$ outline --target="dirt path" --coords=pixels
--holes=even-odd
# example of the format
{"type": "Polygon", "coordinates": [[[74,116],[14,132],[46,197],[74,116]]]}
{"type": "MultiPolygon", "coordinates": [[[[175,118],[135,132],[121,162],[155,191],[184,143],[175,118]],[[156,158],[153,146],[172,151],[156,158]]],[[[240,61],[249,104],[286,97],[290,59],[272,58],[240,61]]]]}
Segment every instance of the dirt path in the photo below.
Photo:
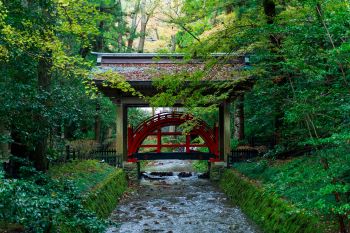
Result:
{"type": "Polygon", "coordinates": [[[150,169],[164,172],[166,170],[178,171],[166,176],[148,172],[138,185],[136,191],[130,194],[122,200],[117,208],[112,214],[110,219],[119,226],[109,228],[107,233],[118,232],[157,232],[180,233],[227,232],[246,233],[259,232],[255,226],[244,216],[240,210],[229,203],[225,195],[207,180],[201,179],[195,174],[189,177],[178,177],[189,173],[179,173],[192,168],[190,164],[179,161],[178,163],[168,163],[160,162],[150,169]]]}

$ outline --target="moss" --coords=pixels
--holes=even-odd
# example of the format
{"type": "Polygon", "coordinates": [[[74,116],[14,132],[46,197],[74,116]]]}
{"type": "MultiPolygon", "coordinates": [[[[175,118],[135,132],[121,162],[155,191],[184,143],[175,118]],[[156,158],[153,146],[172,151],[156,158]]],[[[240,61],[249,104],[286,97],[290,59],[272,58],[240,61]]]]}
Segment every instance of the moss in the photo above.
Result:
{"type": "Polygon", "coordinates": [[[238,205],[247,215],[261,227],[263,231],[271,233],[312,233],[316,232],[320,233],[324,231],[320,224],[320,221],[314,216],[307,215],[289,203],[279,198],[275,195],[258,186],[242,176],[234,170],[226,170],[220,181],[220,186],[230,198],[234,204],[238,205]]]}
{"type": "Polygon", "coordinates": [[[96,213],[98,217],[103,218],[107,218],[116,206],[118,202],[120,196],[123,194],[127,187],[127,181],[125,173],[121,169],[117,169],[112,173],[105,179],[91,190],[84,199],[83,205],[88,209],[96,213]]]}

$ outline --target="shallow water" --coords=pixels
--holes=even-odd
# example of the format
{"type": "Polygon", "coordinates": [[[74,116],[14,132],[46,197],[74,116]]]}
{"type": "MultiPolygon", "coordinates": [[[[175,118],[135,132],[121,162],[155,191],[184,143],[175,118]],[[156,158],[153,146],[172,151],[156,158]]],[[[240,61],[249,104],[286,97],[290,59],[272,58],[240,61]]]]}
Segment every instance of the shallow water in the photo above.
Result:
{"type": "MultiPolygon", "coordinates": [[[[179,233],[227,232],[248,233],[259,232],[252,222],[250,222],[239,209],[231,205],[224,194],[208,180],[201,179],[195,174],[189,177],[182,178],[177,175],[182,171],[187,170],[191,167],[181,161],[176,168],[176,163],[172,162],[173,166],[165,165],[167,169],[171,168],[177,171],[165,176],[149,172],[145,173],[144,178],[141,179],[134,192],[128,194],[126,198],[122,199],[116,210],[111,215],[110,220],[117,225],[109,228],[106,233],[119,232],[156,232],[179,233]]],[[[160,171],[165,171],[161,164],[155,164],[160,171]]],[[[154,167],[149,170],[155,171],[154,167]]]]}

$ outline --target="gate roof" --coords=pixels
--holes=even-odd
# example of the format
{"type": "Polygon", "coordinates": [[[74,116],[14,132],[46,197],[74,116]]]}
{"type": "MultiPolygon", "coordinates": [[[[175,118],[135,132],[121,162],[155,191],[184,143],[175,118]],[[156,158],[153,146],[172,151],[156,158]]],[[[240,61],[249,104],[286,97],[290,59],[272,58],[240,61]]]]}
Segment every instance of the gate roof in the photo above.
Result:
{"type": "MultiPolygon", "coordinates": [[[[97,55],[97,66],[94,71],[95,73],[94,80],[100,90],[108,96],[113,98],[128,97],[130,94],[122,92],[116,89],[110,87],[102,84],[106,81],[106,72],[116,73],[128,82],[138,91],[147,96],[154,95],[157,91],[152,85],[152,80],[163,75],[168,75],[181,74],[185,75],[204,70],[207,64],[204,63],[204,59],[199,58],[193,59],[188,59],[184,54],[172,53],[174,54],[152,53],[92,53],[97,55]]],[[[240,84],[243,87],[237,89],[246,89],[247,81],[245,78],[241,83],[239,81],[241,77],[237,76],[236,71],[242,70],[246,66],[245,62],[246,58],[241,56],[234,56],[221,53],[216,53],[209,56],[215,59],[217,63],[208,70],[202,81],[235,81],[237,88],[240,84]]],[[[248,86],[252,86],[250,81],[248,86]]]]}

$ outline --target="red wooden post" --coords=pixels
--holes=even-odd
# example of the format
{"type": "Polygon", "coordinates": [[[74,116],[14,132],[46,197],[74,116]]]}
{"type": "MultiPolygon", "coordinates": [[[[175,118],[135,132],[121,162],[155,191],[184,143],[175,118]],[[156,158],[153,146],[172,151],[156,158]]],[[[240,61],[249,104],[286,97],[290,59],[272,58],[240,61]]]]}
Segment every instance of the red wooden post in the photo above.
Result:
{"type": "Polygon", "coordinates": [[[190,139],[190,134],[187,134],[186,137],[186,153],[190,153],[190,141],[191,137],[190,139]]]}
{"type": "Polygon", "coordinates": [[[158,127],[157,138],[157,153],[160,153],[161,151],[161,145],[162,141],[161,143],[162,136],[161,133],[161,129],[162,128],[158,127]]]}

